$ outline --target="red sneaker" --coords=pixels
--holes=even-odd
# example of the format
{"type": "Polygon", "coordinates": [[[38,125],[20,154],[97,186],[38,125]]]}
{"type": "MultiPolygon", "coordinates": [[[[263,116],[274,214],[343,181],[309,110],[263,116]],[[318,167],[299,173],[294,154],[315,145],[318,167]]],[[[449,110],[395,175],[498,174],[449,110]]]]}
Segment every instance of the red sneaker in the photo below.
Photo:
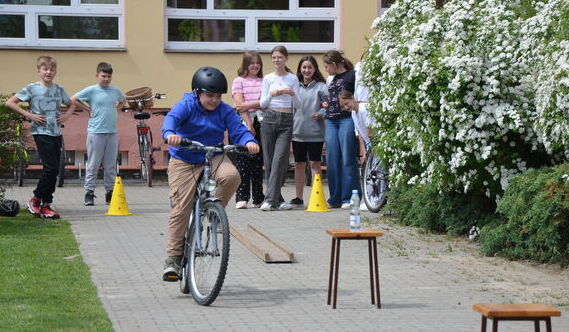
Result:
{"type": "Polygon", "coordinates": [[[29,200],[27,204],[28,210],[28,211],[34,215],[39,216],[41,216],[41,199],[34,197],[33,198],[29,200]]]}
{"type": "Polygon", "coordinates": [[[51,209],[49,204],[44,204],[46,205],[42,205],[41,210],[41,217],[44,218],[49,218],[56,219],[60,218],[60,215],[55,211],[51,209]]]}

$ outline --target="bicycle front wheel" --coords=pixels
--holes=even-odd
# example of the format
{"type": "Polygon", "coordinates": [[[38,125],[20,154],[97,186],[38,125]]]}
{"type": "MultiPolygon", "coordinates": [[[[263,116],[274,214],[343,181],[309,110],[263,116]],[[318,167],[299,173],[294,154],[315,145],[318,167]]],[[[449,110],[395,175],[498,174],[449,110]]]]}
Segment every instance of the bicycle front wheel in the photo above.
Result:
{"type": "Polygon", "coordinates": [[[388,187],[387,174],[380,160],[370,149],[367,154],[367,156],[362,169],[361,184],[363,192],[363,199],[369,211],[376,213],[386,204],[388,187]]]}
{"type": "Polygon", "coordinates": [[[190,228],[190,237],[191,237],[188,261],[189,273],[189,287],[193,298],[198,304],[206,306],[214,302],[218,295],[224,282],[228,264],[230,244],[230,232],[226,213],[220,202],[213,202],[209,201],[204,203],[201,213],[200,228],[195,221],[190,228]]]}

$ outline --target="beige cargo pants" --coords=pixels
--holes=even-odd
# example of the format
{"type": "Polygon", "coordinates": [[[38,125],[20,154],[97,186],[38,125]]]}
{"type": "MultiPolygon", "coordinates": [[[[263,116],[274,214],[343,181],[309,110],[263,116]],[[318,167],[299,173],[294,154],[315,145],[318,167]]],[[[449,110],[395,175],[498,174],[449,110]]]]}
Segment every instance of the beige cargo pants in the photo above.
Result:
{"type": "MultiPolygon", "coordinates": [[[[169,197],[171,205],[171,209],[168,222],[168,238],[166,251],[168,256],[182,256],[183,243],[193,205],[197,182],[204,166],[201,164],[191,164],[171,157],[168,168],[169,197]]],[[[212,175],[218,185],[215,196],[219,198],[224,207],[229,201],[236,191],[240,183],[240,177],[237,170],[227,156],[219,155],[212,158],[212,175]]]]}

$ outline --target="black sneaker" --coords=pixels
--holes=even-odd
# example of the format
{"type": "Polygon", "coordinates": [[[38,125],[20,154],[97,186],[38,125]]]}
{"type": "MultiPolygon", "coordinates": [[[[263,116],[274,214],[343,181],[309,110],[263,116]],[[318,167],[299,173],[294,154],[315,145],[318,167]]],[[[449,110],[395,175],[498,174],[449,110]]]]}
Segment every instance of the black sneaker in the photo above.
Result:
{"type": "Polygon", "coordinates": [[[97,196],[95,196],[93,191],[87,191],[85,195],[85,201],[84,205],[87,206],[93,206],[94,204],[94,198],[97,196]]]}
{"type": "Polygon", "coordinates": [[[105,195],[105,200],[107,205],[109,205],[111,201],[113,192],[111,189],[111,191],[107,191],[105,195]]]}
{"type": "Polygon", "coordinates": [[[303,206],[304,204],[303,199],[301,199],[297,197],[293,199],[290,202],[291,205],[296,206],[303,206]]]}
{"type": "Polygon", "coordinates": [[[181,261],[181,257],[179,256],[171,256],[166,259],[164,266],[163,277],[163,281],[174,282],[179,280],[180,267],[181,261]]]}

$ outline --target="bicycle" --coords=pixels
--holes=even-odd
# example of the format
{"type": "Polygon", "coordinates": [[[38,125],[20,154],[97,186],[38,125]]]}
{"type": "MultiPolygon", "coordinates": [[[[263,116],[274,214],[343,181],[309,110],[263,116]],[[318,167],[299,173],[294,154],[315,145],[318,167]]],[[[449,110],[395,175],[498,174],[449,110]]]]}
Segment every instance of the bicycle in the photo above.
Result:
{"type": "Polygon", "coordinates": [[[196,303],[207,306],[214,302],[222,288],[227,270],[230,246],[230,233],[227,214],[219,199],[211,194],[216,188],[216,184],[212,177],[211,160],[214,153],[239,152],[243,153],[248,151],[247,147],[240,145],[209,146],[187,139],[182,139],[181,147],[193,150],[201,150],[206,152],[204,168],[198,182],[193,207],[184,242],[183,254],[181,262],[180,283],[180,289],[183,294],[191,294],[196,303]]]}
{"type": "Polygon", "coordinates": [[[370,212],[378,213],[387,202],[388,180],[388,175],[381,160],[375,155],[371,146],[367,146],[366,157],[361,169],[361,178],[360,176],[363,197],[365,204],[370,212]]]}
{"type": "MultiPolygon", "coordinates": [[[[153,175],[153,169],[155,162],[152,153],[160,149],[153,147],[153,137],[151,129],[146,122],[152,114],[144,110],[150,109],[153,105],[153,99],[166,99],[165,94],[158,93],[153,96],[151,89],[147,87],[143,87],[126,92],[126,99],[130,107],[123,107],[123,111],[134,110],[134,118],[138,120],[137,127],[137,138],[140,160],[140,166],[141,178],[145,180],[148,187],[152,187],[153,175]]],[[[168,112],[153,112],[156,114],[164,115],[168,112]]]]}

